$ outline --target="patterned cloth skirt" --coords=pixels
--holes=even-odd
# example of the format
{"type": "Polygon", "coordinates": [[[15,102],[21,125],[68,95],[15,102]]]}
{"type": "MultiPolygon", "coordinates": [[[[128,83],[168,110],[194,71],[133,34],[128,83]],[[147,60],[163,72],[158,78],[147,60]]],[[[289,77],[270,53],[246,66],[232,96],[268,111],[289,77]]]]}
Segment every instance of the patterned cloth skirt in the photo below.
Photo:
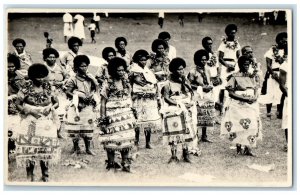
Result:
{"type": "Polygon", "coordinates": [[[176,106],[168,106],[170,107],[164,109],[162,125],[163,129],[163,144],[166,145],[175,144],[175,145],[179,144],[188,143],[191,147],[192,148],[197,148],[197,125],[196,127],[197,121],[197,111],[195,104],[194,106],[189,109],[183,109],[176,106]]]}
{"type": "MultiPolygon", "coordinates": [[[[57,136],[57,125],[54,120],[55,113],[51,112],[48,116],[43,116],[37,119],[31,115],[29,115],[25,118],[21,120],[19,128],[14,128],[16,143],[16,162],[18,167],[26,167],[26,160],[42,160],[46,161],[50,164],[56,164],[59,162],[61,155],[61,151],[59,146],[59,142],[57,136]]],[[[35,109],[39,109],[42,107],[28,106],[32,109],[37,108],[35,109]]]]}
{"type": "Polygon", "coordinates": [[[67,111],[66,115],[66,119],[65,130],[68,135],[70,138],[83,137],[93,137],[94,130],[96,126],[95,124],[96,118],[96,114],[92,106],[88,106],[84,108],[79,112],[76,107],[72,106],[70,106],[67,111]]]}
{"type": "Polygon", "coordinates": [[[139,95],[134,99],[133,104],[133,108],[136,110],[137,114],[137,120],[136,125],[142,129],[148,128],[152,128],[151,129],[152,132],[156,132],[161,130],[161,119],[158,108],[158,102],[156,96],[151,97],[147,97],[146,93],[145,96],[139,96],[139,95]]]}
{"type": "Polygon", "coordinates": [[[256,140],[262,139],[262,135],[261,130],[262,126],[259,114],[259,106],[257,102],[252,104],[247,103],[230,99],[229,104],[228,110],[226,111],[221,123],[221,137],[230,140],[234,144],[239,144],[247,146],[256,147],[256,140]]]}
{"type": "Polygon", "coordinates": [[[104,145],[104,149],[110,151],[127,151],[132,149],[134,145],[135,135],[135,124],[136,120],[134,116],[133,112],[131,108],[117,108],[113,109],[107,109],[106,113],[108,118],[109,118],[109,125],[107,125],[103,131],[105,132],[104,134],[99,136],[99,141],[104,145]]]}

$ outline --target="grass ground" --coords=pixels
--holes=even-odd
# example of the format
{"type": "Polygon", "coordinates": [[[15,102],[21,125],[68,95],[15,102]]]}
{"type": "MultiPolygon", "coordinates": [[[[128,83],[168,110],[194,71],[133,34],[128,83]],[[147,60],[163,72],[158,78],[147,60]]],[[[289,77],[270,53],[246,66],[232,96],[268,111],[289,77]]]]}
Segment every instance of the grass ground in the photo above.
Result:
{"type": "MultiPolygon", "coordinates": [[[[86,159],[91,161],[85,169],[77,169],[60,165],[50,168],[50,180],[54,184],[80,185],[84,184],[91,185],[187,185],[195,186],[209,185],[227,185],[236,186],[240,185],[263,186],[286,185],[288,177],[287,154],[283,151],[284,137],[284,132],[280,130],[281,120],[274,117],[270,120],[265,117],[266,113],[265,107],[261,106],[261,114],[263,125],[263,140],[258,143],[258,148],[254,150],[258,157],[237,156],[234,150],[229,149],[230,143],[224,141],[219,138],[219,125],[208,133],[209,138],[213,140],[213,144],[200,143],[201,157],[192,157],[193,164],[166,164],[170,156],[168,147],[163,146],[158,134],[153,135],[152,140],[155,149],[151,150],[144,149],[144,137],[141,133],[141,139],[139,155],[132,165],[135,174],[106,172],[104,162],[106,156],[102,146],[98,142],[95,134],[94,145],[94,151],[98,154],[94,157],[82,155],[76,157],[70,156],[69,152],[72,148],[70,139],[61,141],[62,149],[62,163],[67,159],[86,159]],[[179,177],[187,172],[206,177],[215,176],[211,183],[189,181],[179,177]],[[246,166],[254,163],[262,165],[275,164],[275,169],[267,173],[251,169],[246,166]]],[[[133,18],[117,17],[101,18],[101,33],[96,35],[97,44],[91,44],[88,31],[86,28],[86,39],[80,51],[87,54],[101,57],[102,48],[109,46],[114,46],[114,39],[118,36],[125,36],[128,41],[127,49],[132,52],[142,48],[150,51],[152,42],[161,31],[169,31],[172,37],[170,43],[177,48],[177,56],[185,58],[189,70],[193,65],[193,55],[195,51],[201,48],[201,39],[205,36],[211,36],[215,42],[214,47],[216,51],[224,32],[225,26],[229,23],[234,23],[238,25],[238,37],[241,45],[251,45],[258,60],[264,65],[263,55],[274,42],[277,32],[286,31],[286,26],[260,26],[254,23],[244,15],[237,17],[214,15],[207,15],[200,24],[196,15],[185,16],[185,28],[180,27],[176,15],[166,15],[164,29],[159,29],[156,16],[152,16],[133,18]]],[[[9,20],[8,25],[8,51],[14,50],[11,44],[13,39],[20,37],[25,39],[27,43],[26,49],[31,53],[35,62],[42,62],[42,57],[40,52],[45,46],[46,42],[43,36],[43,32],[48,31],[54,40],[53,47],[59,50],[68,50],[67,45],[63,41],[63,28],[62,17],[22,17],[9,20]]],[[[26,182],[26,174],[25,169],[16,168],[13,163],[9,169],[8,180],[14,182],[26,182]]],[[[36,175],[40,178],[40,168],[36,167],[36,175]]],[[[273,117],[275,114],[275,107],[273,107],[273,117]]],[[[89,17],[86,21],[90,21],[89,17]]]]}

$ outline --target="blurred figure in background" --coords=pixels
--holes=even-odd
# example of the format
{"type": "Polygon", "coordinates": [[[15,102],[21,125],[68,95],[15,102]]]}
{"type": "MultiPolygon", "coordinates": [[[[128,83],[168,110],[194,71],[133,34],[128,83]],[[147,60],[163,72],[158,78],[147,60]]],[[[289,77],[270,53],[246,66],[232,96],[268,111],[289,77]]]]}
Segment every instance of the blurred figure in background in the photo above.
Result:
{"type": "Polygon", "coordinates": [[[98,13],[94,12],[93,15],[93,19],[95,22],[96,28],[95,29],[97,33],[100,33],[100,16],[96,14],[98,13]]]}
{"type": "Polygon", "coordinates": [[[179,23],[181,27],[184,27],[184,17],[183,13],[180,13],[178,16],[179,23]]]}
{"type": "Polygon", "coordinates": [[[76,16],[75,14],[74,21],[75,24],[74,29],[74,36],[79,38],[83,42],[84,39],[86,38],[85,35],[84,27],[86,26],[84,21],[85,19],[82,15],[78,14],[76,16]]]}
{"type": "Polygon", "coordinates": [[[94,19],[93,20],[92,18],[91,23],[88,27],[88,28],[90,31],[91,41],[92,39],[91,43],[96,43],[95,37],[96,25],[94,19]]]}
{"type": "Polygon", "coordinates": [[[64,35],[64,39],[65,43],[67,42],[67,38],[70,37],[74,36],[73,35],[73,27],[72,22],[73,24],[73,18],[71,14],[67,12],[63,15],[64,29],[63,33],[64,35]]]}
{"type": "Polygon", "coordinates": [[[158,15],[158,25],[161,27],[159,28],[163,28],[164,20],[164,12],[162,11],[160,11],[158,15]]]}
{"type": "Polygon", "coordinates": [[[51,38],[48,32],[44,32],[44,36],[46,39],[46,48],[51,48],[52,46],[53,39],[51,38]]]}

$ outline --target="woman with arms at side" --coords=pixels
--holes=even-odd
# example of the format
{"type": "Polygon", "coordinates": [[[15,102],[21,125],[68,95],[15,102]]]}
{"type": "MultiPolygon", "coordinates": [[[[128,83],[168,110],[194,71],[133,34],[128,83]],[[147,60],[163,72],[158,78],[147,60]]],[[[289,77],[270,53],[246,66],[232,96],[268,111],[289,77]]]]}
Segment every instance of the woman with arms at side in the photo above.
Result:
{"type": "Polygon", "coordinates": [[[22,118],[20,126],[16,131],[17,135],[17,141],[16,156],[17,166],[26,166],[27,178],[34,182],[35,178],[34,172],[36,161],[40,161],[40,163],[42,174],[42,181],[46,182],[49,178],[49,174],[48,169],[50,164],[57,164],[60,158],[60,150],[57,135],[57,130],[59,126],[59,121],[55,111],[59,105],[58,100],[52,92],[50,83],[48,82],[46,78],[49,72],[46,66],[42,64],[32,64],[28,70],[28,77],[29,79],[24,87],[18,92],[16,104],[22,118]]]}
{"type": "Polygon", "coordinates": [[[261,128],[262,126],[259,114],[259,106],[257,101],[258,93],[257,89],[258,89],[255,78],[251,77],[250,73],[248,71],[251,63],[251,59],[245,56],[241,56],[238,61],[239,68],[239,72],[232,74],[230,78],[226,87],[229,93],[228,110],[226,110],[225,114],[222,120],[221,127],[221,135],[228,139],[233,143],[236,144],[237,150],[237,154],[242,154],[246,155],[255,156],[252,152],[252,148],[256,147],[256,141],[261,138],[261,128]]]}
{"type": "Polygon", "coordinates": [[[132,108],[132,101],[131,97],[132,89],[131,85],[126,75],[126,70],[127,64],[122,58],[116,57],[109,61],[108,66],[108,72],[110,76],[108,80],[104,82],[100,95],[101,95],[101,100],[100,119],[98,120],[100,127],[100,134],[99,141],[104,145],[104,149],[107,153],[106,168],[108,170],[114,169],[118,169],[122,168],[122,171],[127,172],[131,172],[129,154],[134,145],[135,137],[135,117],[132,108]],[[116,151],[120,152],[122,157],[121,167],[115,160],[115,153],[116,151]]]}

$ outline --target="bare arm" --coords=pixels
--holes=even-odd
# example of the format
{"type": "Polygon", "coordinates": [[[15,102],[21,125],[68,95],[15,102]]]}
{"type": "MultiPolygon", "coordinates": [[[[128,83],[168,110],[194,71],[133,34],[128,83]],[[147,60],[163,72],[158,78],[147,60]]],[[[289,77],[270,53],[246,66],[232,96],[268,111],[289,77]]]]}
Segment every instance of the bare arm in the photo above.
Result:
{"type": "Polygon", "coordinates": [[[194,74],[190,73],[189,73],[187,77],[187,78],[191,84],[191,86],[193,90],[197,90],[198,86],[199,85],[194,84],[195,77],[194,74]]]}
{"type": "Polygon", "coordinates": [[[102,118],[106,117],[106,101],[107,103],[106,97],[105,99],[102,95],[100,106],[101,105],[100,111],[100,115],[102,118]]]}
{"type": "Polygon", "coordinates": [[[249,97],[245,97],[241,95],[236,94],[234,91],[235,90],[230,89],[229,91],[228,89],[229,95],[230,97],[236,100],[247,102],[251,101],[250,100],[250,98],[249,97]]]}
{"type": "Polygon", "coordinates": [[[241,52],[242,51],[238,50],[237,49],[236,54],[237,59],[241,56],[241,52]]]}
{"type": "MultiPolygon", "coordinates": [[[[228,67],[228,64],[225,62],[224,57],[224,52],[220,51],[219,52],[219,62],[226,67],[228,67]]],[[[221,66],[220,65],[220,67],[221,67],[221,66]]]]}
{"type": "Polygon", "coordinates": [[[177,105],[177,102],[171,99],[170,96],[170,90],[168,86],[166,86],[168,85],[164,86],[163,90],[161,91],[163,91],[163,95],[164,99],[166,102],[167,103],[170,105],[177,105]]]}
{"type": "Polygon", "coordinates": [[[271,59],[267,57],[266,59],[267,69],[271,74],[273,73],[272,68],[272,59],[271,59]]]}

